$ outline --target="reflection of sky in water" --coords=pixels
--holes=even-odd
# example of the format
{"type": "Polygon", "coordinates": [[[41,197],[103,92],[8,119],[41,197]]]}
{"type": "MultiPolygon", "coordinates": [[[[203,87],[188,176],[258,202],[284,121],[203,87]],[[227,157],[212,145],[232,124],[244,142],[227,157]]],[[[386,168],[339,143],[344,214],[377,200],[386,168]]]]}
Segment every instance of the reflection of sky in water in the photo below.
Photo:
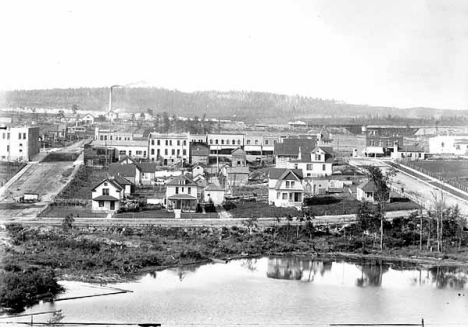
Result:
{"type": "MultiPolygon", "coordinates": [[[[306,259],[289,258],[271,259],[263,258],[238,260],[225,264],[214,264],[170,269],[146,275],[136,282],[116,284],[111,286],[132,290],[133,293],[43,304],[28,310],[32,312],[63,309],[67,321],[120,322],[160,322],[168,324],[245,324],[258,323],[266,325],[297,323],[313,323],[326,325],[330,323],[417,323],[424,317],[427,322],[468,322],[468,295],[463,287],[466,274],[456,269],[449,274],[444,270],[397,270],[384,265],[361,265],[339,262],[319,262],[306,259]]],[[[80,283],[63,282],[70,287],[67,296],[97,289],[80,288],[80,283]]]]}

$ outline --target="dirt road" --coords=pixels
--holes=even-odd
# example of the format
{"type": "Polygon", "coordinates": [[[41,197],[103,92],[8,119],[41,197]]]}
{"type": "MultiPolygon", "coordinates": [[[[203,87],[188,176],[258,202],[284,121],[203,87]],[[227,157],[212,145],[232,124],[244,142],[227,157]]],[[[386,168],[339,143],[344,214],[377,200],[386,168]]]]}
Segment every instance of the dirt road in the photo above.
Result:
{"type": "Polygon", "coordinates": [[[30,167],[13,183],[4,191],[2,202],[0,205],[0,217],[34,217],[70,182],[80,166],[83,162],[82,144],[86,141],[82,140],[56,152],[75,152],[81,154],[75,162],[66,161],[58,162],[32,162],[30,167]],[[25,193],[38,193],[42,201],[34,204],[21,204],[15,203],[14,198],[22,195],[25,193]]]}
{"type": "MultiPolygon", "coordinates": [[[[441,190],[434,185],[430,184],[430,180],[419,179],[399,171],[397,171],[395,176],[392,179],[394,187],[403,188],[405,192],[418,197],[422,203],[429,207],[434,203],[434,194],[440,197],[441,190]]],[[[380,160],[368,158],[354,158],[350,160],[350,164],[355,166],[362,167],[371,165],[380,167],[385,172],[389,170],[390,166],[380,160]]],[[[448,192],[443,191],[447,205],[450,206],[458,204],[460,211],[463,215],[468,215],[468,201],[462,199],[448,192]]]]}

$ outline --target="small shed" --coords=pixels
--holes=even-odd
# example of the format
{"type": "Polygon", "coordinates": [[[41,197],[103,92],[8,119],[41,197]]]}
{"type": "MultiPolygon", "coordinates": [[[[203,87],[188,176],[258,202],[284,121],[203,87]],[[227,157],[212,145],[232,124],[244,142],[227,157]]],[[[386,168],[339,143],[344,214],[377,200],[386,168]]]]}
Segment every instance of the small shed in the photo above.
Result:
{"type": "Polygon", "coordinates": [[[215,184],[210,184],[205,188],[204,197],[204,202],[207,203],[211,200],[214,204],[215,205],[220,205],[223,203],[224,199],[225,191],[219,186],[215,184]]]}
{"type": "Polygon", "coordinates": [[[231,154],[232,158],[232,167],[245,167],[246,165],[246,152],[240,148],[236,148],[238,149],[233,150],[231,154]]]}

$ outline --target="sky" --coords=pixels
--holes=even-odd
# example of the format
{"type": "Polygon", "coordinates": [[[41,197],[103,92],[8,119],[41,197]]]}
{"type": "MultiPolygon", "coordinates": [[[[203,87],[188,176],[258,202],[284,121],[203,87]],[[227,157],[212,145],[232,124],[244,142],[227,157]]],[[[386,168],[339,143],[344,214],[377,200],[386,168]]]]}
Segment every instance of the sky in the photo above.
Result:
{"type": "Polygon", "coordinates": [[[468,1],[460,0],[281,0],[231,0],[172,0],[54,1],[20,0],[0,2],[0,90],[84,87],[100,87],[114,85],[152,86],[191,92],[211,90],[227,91],[236,90],[270,92],[337,100],[348,103],[405,107],[431,107],[445,109],[468,109],[468,1]]]}

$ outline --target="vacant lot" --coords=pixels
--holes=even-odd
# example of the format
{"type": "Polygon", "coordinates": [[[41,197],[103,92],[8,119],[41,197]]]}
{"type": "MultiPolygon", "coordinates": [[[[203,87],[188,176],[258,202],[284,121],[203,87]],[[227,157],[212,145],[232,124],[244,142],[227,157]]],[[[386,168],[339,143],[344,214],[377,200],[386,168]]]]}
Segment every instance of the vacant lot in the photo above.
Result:
{"type": "Polygon", "coordinates": [[[27,164],[21,163],[11,163],[13,162],[8,163],[4,162],[0,162],[0,186],[4,185],[12,177],[21,169],[27,164]]]}
{"type": "Polygon", "coordinates": [[[433,174],[446,178],[450,180],[458,181],[468,185],[468,160],[426,160],[424,161],[419,161],[411,162],[413,165],[421,168],[433,174]]]}
{"type": "Polygon", "coordinates": [[[91,167],[81,166],[73,179],[66,188],[64,188],[57,198],[64,199],[78,199],[91,200],[91,189],[99,182],[103,180],[107,177],[107,169],[96,169],[91,167]]]}
{"type": "Polygon", "coordinates": [[[107,213],[97,213],[93,212],[90,208],[79,206],[48,206],[38,217],[57,218],[63,218],[70,214],[71,214],[75,217],[80,218],[78,217],[85,218],[105,218],[107,215],[107,213]]]}
{"type": "Polygon", "coordinates": [[[9,198],[20,196],[27,192],[39,194],[42,199],[46,201],[58,193],[67,181],[68,177],[64,177],[63,174],[67,175],[67,171],[71,168],[73,168],[73,162],[49,162],[47,163],[41,163],[33,165],[16,181],[11,185],[5,193],[9,198]]]}

